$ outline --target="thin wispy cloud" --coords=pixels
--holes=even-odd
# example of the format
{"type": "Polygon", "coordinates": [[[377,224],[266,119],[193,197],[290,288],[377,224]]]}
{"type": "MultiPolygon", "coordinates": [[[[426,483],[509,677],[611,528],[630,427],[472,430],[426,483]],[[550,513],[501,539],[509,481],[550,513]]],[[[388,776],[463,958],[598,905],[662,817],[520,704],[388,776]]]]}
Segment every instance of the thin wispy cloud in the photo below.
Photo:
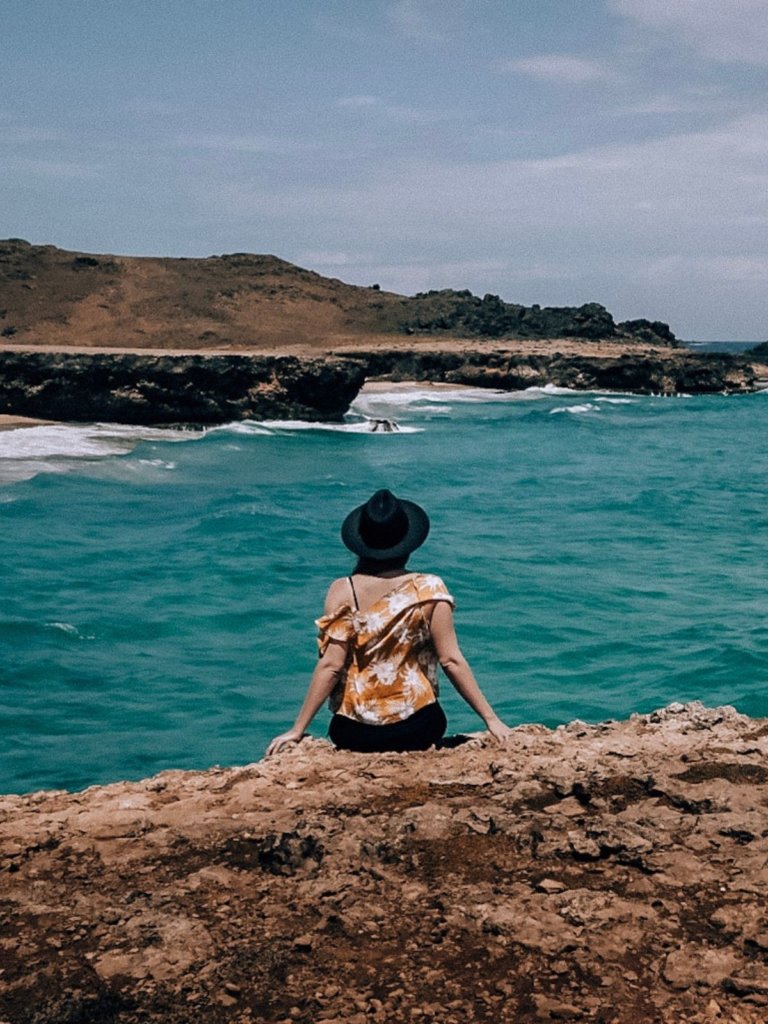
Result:
{"type": "Polygon", "coordinates": [[[439,41],[442,37],[440,27],[445,11],[444,4],[431,0],[398,0],[389,7],[387,14],[390,22],[399,34],[413,41],[426,42],[439,41]]]}
{"type": "Polygon", "coordinates": [[[638,116],[671,115],[705,112],[715,112],[721,109],[724,103],[724,99],[720,94],[693,95],[686,92],[676,94],[667,93],[649,96],[645,99],[616,107],[611,113],[617,116],[638,116]]]}
{"type": "Polygon", "coordinates": [[[667,33],[671,32],[702,54],[718,62],[740,62],[762,66],[768,65],[768,0],[607,0],[611,9],[642,24],[667,33]]]}
{"type": "Polygon", "coordinates": [[[49,158],[15,158],[6,162],[8,167],[32,176],[56,180],[73,181],[91,181],[102,176],[103,169],[95,164],[49,158]]]}
{"type": "Polygon", "coordinates": [[[288,156],[314,148],[313,144],[306,141],[285,136],[263,134],[245,135],[233,135],[210,133],[176,135],[174,143],[177,147],[195,150],[276,156],[288,156]]]}
{"type": "Polygon", "coordinates": [[[329,250],[301,250],[296,258],[302,266],[324,269],[331,268],[344,268],[352,266],[357,267],[365,264],[371,260],[371,254],[329,250]]]}
{"type": "Polygon", "coordinates": [[[393,120],[416,125],[422,125],[433,124],[454,119],[456,115],[454,111],[449,109],[434,109],[414,107],[402,104],[387,102],[379,97],[368,95],[359,95],[355,96],[344,97],[336,101],[336,108],[364,113],[375,111],[393,120]]]}
{"type": "Polygon", "coordinates": [[[336,101],[336,106],[341,108],[356,109],[363,109],[378,105],[382,103],[381,98],[370,95],[352,95],[354,96],[342,97],[336,101]]]}
{"type": "Polygon", "coordinates": [[[65,137],[61,131],[38,125],[23,122],[11,114],[0,114],[0,145],[19,145],[56,142],[61,140],[65,137]]]}
{"type": "Polygon", "coordinates": [[[616,74],[597,61],[564,54],[543,54],[541,55],[498,62],[497,67],[498,71],[529,76],[536,79],[568,85],[578,85],[614,79],[616,74]]]}

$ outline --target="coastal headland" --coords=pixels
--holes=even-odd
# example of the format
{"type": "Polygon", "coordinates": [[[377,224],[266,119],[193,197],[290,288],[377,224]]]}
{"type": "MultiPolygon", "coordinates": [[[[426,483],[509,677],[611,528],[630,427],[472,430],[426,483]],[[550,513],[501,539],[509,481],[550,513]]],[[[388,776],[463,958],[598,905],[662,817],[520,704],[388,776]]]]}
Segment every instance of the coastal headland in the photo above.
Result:
{"type": "Polygon", "coordinates": [[[678,344],[666,323],[642,319],[618,323],[598,302],[575,307],[529,307],[448,289],[407,297],[322,277],[272,256],[236,254],[197,259],[107,256],[77,253],[11,239],[0,243],[0,415],[79,421],[106,420],[129,423],[217,423],[240,419],[291,418],[339,420],[367,378],[385,377],[513,390],[544,385],[660,394],[754,391],[768,376],[767,358],[694,353],[678,344]]]}
{"type": "Polygon", "coordinates": [[[0,896],[2,901],[0,1019],[18,1024],[73,1024],[77,1022],[192,1024],[441,1022],[593,1021],[602,1024],[763,1024],[768,1014],[768,769],[768,721],[694,703],[598,725],[520,726],[504,748],[478,736],[453,749],[401,755],[354,755],[312,739],[270,761],[200,772],[168,771],[145,781],[0,798],[0,896]]]}

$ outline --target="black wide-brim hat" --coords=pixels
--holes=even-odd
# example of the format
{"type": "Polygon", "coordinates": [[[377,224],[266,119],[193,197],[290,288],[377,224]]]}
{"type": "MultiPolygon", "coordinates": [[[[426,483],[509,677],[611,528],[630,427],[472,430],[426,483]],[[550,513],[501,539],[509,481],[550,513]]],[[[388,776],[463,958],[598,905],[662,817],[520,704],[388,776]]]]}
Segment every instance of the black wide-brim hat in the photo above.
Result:
{"type": "Polygon", "coordinates": [[[383,489],[376,492],[367,502],[353,510],[345,519],[341,528],[341,536],[345,545],[357,555],[368,559],[384,561],[404,557],[423,544],[429,534],[430,524],[428,514],[416,503],[395,497],[389,490],[383,489]]]}

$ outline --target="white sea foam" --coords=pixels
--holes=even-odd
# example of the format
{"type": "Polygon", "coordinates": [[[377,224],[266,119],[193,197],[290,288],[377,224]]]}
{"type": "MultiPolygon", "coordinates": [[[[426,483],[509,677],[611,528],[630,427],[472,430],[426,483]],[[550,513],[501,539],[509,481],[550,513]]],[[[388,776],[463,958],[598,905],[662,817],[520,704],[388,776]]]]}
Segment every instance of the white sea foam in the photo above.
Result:
{"type": "Polygon", "coordinates": [[[157,468],[167,471],[173,471],[178,467],[176,462],[159,459],[141,459],[137,461],[139,465],[157,468]]]}
{"type": "Polygon", "coordinates": [[[206,432],[210,434],[224,433],[238,435],[258,435],[271,436],[273,432],[262,423],[254,421],[234,421],[232,422],[211,428],[206,432]]]}
{"type": "Polygon", "coordinates": [[[77,627],[70,623],[54,621],[45,623],[47,628],[54,629],[74,638],[81,640],[92,640],[96,638],[93,635],[83,634],[77,627]]]}
{"type": "Polygon", "coordinates": [[[42,472],[59,473],[71,471],[80,460],[93,460],[125,455],[143,441],[169,442],[194,440],[203,435],[197,431],[103,423],[89,424],[55,424],[0,431],[0,483],[15,482],[31,478],[42,472]]]}
{"type": "Polygon", "coordinates": [[[379,417],[395,418],[406,413],[450,414],[452,406],[460,404],[516,404],[521,402],[542,401],[557,397],[587,397],[614,404],[625,404],[636,400],[637,396],[623,397],[621,393],[598,390],[588,391],[556,386],[551,384],[510,391],[470,387],[455,387],[426,388],[415,384],[409,387],[393,387],[392,391],[384,389],[360,393],[351,405],[350,413],[372,418],[379,417]]]}
{"type": "Polygon", "coordinates": [[[550,410],[550,415],[560,414],[581,415],[596,412],[600,412],[600,407],[593,403],[586,403],[582,404],[577,404],[570,406],[562,406],[550,410]]]}
{"type": "Polygon", "coordinates": [[[422,432],[422,428],[406,425],[397,425],[393,431],[379,430],[373,430],[371,420],[367,418],[361,421],[353,421],[342,423],[323,423],[310,421],[292,420],[278,420],[264,421],[262,425],[271,429],[276,432],[304,431],[309,430],[337,433],[374,434],[378,437],[393,436],[399,433],[404,434],[422,432]]]}
{"type": "Polygon", "coordinates": [[[0,459],[46,458],[61,456],[69,458],[110,456],[131,451],[140,441],[186,441],[198,436],[197,432],[116,424],[96,423],[87,425],[56,424],[3,431],[0,435],[0,459]]]}

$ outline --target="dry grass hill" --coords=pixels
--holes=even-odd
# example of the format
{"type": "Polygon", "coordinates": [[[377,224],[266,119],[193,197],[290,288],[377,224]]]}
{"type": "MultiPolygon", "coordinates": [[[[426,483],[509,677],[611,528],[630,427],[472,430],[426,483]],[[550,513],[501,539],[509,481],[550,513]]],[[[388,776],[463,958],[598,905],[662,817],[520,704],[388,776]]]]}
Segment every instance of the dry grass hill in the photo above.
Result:
{"type": "Polygon", "coordinates": [[[605,308],[593,302],[580,307],[528,307],[504,302],[494,295],[478,298],[467,291],[443,290],[407,297],[380,290],[377,285],[358,287],[303,269],[274,256],[240,253],[204,258],[159,258],[83,254],[11,239],[0,241],[0,344],[6,348],[25,346],[204,351],[285,352],[385,345],[429,339],[430,345],[441,339],[493,340],[571,338],[670,345],[675,339],[665,324],[634,321],[617,325],[605,308]]]}

